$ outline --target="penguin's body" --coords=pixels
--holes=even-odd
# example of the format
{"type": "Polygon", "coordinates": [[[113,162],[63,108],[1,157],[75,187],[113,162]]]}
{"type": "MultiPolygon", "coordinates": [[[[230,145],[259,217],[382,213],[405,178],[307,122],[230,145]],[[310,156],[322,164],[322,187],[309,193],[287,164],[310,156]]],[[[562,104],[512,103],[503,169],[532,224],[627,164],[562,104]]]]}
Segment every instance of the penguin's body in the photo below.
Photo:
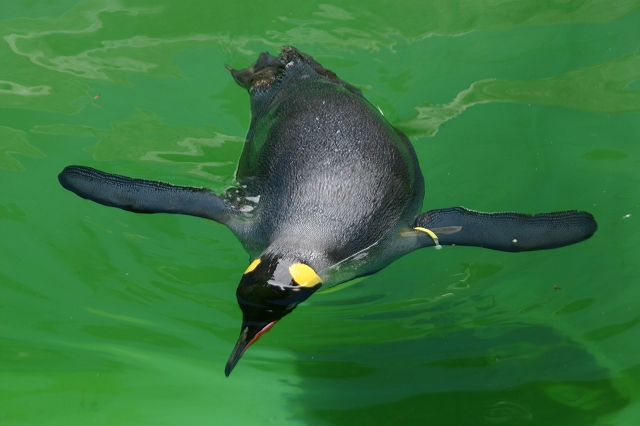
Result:
{"type": "Polygon", "coordinates": [[[321,76],[327,72],[309,57],[294,50],[286,50],[281,61],[265,53],[251,71],[251,77],[234,72],[241,84],[251,91],[252,121],[236,175],[239,187],[231,190],[238,196],[239,209],[245,211],[241,226],[230,225],[252,257],[257,258],[266,251],[275,255],[295,257],[314,268],[323,280],[323,287],[335,284],[329,275],[329,268],[352,255],[364,251],[373,246],[397,245],[398,227],[409,230],[422,205],[423,193],[423,180],[413,148],[405,136],[390,125],[372,105],[364,99],[359,91],[343,82],[337,83],[321,76]],[[275,82],[268,89],[259,85],[251,86],[253,80],[265,73],[270,74],[285,72],[287,77],[275,82]],[[291,64],[281,70],[283,64],[291,64]]]}
{"type": "Polygon", "coordinates": [[[238,186],[229,189],[223,198],[206,190],[118,176],[79,166],[69,166],[58,176],[62,185],[80,196],[103,204],[141,213],[177,213],[204,217],[228,225],[252,257],[237,290],[238,301],[243,312],[241,334],[225,370],[227,376],[248,346],[321,286],[327,287],[378,271],[402,255],[424,246],[455,245],[472,245],[507,251],[523,251],[558,247],[584,240],[595,232],[597,225],[590,213],[575,211],[529,215],[514,213],[480,213],[457,207],[420,213],[424,194],[424,183],[414,150],[406,136],[392,126],[356,89],[295,48],[286,47],[277,58],[264,52],[250,68],[238,71],[229,68],[236,82],[250,92],[252,119],[236,174],[238,186]]]}

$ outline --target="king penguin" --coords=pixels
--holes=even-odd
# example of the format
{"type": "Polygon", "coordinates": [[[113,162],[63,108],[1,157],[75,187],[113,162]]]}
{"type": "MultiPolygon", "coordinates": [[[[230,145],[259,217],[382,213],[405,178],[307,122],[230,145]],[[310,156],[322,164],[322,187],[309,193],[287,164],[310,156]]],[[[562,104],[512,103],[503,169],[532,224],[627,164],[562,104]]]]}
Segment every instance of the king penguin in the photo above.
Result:
{"type": "Polygon", "coordinates": [[[531,214],[509,213],[483,213],[457,207],[420,212],[423,204],[424,182],[414,149],[406,136],[391,125],[357,88],[343,81],[308,55],[292,47],[283,47],[277,58],[264,51],[250,68],[236,70],[227,66],[234,80],[250,94],[251,121],[236,172],[237,185],[219,195],[207,189],[181,186],[111,174],[82,166],[68,166],[58,175],[61,185],[79,196],[101,204],[139,213],[174,213],[202,217],[226,225],[239,239],[250,256],[250,262],[241,279],[236,294],[242,317],[240,335],[225,368],[225,375],[229,375],[247,348],[276,323],[321,287],[329,287],[378,271],[400,257],[423,246],[462,245],[512,252],[557,248],[585,240],[596,231],[597,225],[591,213],[577,211],[531,214]]]}

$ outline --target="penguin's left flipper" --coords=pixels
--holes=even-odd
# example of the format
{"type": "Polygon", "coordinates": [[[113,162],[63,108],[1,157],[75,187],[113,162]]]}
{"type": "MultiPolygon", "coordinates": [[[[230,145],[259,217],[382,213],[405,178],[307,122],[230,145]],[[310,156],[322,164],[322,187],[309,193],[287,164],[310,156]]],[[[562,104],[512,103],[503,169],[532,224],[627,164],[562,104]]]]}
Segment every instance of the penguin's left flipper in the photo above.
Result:
{"type": "Polygon", "coordinates": [[[422,231],[421,237],[423,246],[456,245],[477,246],[497,250],[513,252],[557,248],[582,241],[590,237],[597,230],[597,224],[591,213],[576,211],[569,211],[528,215],[517,213],[484,213],[468,210],[462,206],[425,212],[416,218],[413,228],[418,231],[422,231]]]}
{"type": "Polygon", "coordinates": [[[81,197],[101,204],[139,213],[169,213],[190,215],[209,219],[226,224],[234,212],[228,201],[205,188],[200,188],[177,186],[161,182],[138,179],[107,173],[92,168],[81,166],[68,166],[58,176],[59,181],[63,187],[81,197]]]}

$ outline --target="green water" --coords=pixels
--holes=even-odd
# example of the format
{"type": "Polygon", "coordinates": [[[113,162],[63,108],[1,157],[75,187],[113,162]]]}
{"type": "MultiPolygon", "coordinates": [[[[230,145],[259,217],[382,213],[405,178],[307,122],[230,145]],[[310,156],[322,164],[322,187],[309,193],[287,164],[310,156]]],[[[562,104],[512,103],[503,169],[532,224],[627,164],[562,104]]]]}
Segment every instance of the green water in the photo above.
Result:
{"type": "Polygon", "coordinates": [[[208,425],[267,424],[316,425],[637,425],[640,420],[640,55],[640,1],[440,0],[382,2],[374,0],[316,4],[287,0],[254,3],[195,0],[129,1],[15,0],[0,7],[0,425],[208,425]],[[413,139],[426,179],[425,209],[462,205],[476,210],[533,212],[578,209],[591,211],[600,223],[598,233],[585,243],[550,251],[514,254],[462,247],[415,251],[374,276],[337,291],[314,295],[247,352],[229,379],[222,371],[239,331],[240,315],[234,290],[249,259],[227,228],[198,218],[163,215],[137,215],[87,202],[60,188],[55,175],[67,164],[83,164],[111,172],[221,190],[230,185],[249,120],[248,95],[234,83],[224,65],[245,68],[265,49],[275,54],[280,45],[293,44],[354,85],[413,139]]]}

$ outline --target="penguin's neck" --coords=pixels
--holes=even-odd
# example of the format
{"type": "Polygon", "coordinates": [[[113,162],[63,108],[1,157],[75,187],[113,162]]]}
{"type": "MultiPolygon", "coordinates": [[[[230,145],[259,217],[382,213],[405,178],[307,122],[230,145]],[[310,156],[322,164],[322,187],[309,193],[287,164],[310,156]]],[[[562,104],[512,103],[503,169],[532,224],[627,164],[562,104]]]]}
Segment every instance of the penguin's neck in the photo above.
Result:
{"type": "Polygon", "coordinates": [[[300,262],[310,266],[319,273],[330,266],[333,263],[327,254],[319,247],[311,241],[307,241],[303,238],[287,237],[282,237],[273,241],[265,251],[263,255],[274,256],[278,258],[285,258],[296,262],[300,262]]]}

